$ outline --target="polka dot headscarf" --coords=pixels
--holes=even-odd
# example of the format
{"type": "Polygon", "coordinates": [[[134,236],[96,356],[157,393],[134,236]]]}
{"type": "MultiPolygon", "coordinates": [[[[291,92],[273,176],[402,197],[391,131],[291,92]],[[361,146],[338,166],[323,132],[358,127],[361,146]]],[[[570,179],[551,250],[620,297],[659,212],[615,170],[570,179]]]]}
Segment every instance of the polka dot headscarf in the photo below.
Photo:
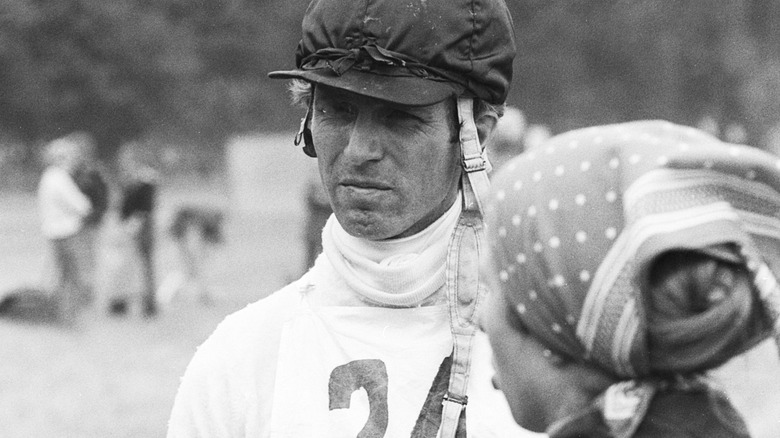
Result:
{"type": "Polygon", "coordinates": [[[592,361],[620,377],[631,378],[648,374],[647,323],[642,296],[650,263],[660,253],[673,249],[698,249],[724,243],[735,243],[746,266],[750,269],[771,317],[779,309],[776,279],[780,273],[780,159],[755,148],[726,144],[699,130],[660,121],[644,121],[583,129],[560,135],[510,161],[494,177],[487,229],[496,283],[530,332],[554,352],[592,361]]]}

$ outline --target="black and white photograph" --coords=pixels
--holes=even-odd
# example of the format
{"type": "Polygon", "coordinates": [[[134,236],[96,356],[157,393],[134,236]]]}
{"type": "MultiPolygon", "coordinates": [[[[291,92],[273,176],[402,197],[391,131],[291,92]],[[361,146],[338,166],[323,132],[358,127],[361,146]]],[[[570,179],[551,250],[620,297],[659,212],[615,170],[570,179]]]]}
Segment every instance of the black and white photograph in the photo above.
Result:
{"type": "Polygon", "coordinates": [[[20,0],[0,0],[0,438],[780,438],[780,0],[20,0]]]}

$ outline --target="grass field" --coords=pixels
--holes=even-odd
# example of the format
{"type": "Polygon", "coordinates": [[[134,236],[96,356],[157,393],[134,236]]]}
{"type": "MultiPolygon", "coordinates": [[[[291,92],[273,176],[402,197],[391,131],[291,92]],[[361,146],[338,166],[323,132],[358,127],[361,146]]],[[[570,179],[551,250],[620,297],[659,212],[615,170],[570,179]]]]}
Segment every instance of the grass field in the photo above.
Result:
{"type": "MultiPolygon", "coordinates": [[[[258,142],[248,141],[231,148],[229,177],[213,181],[163,181],[160,214],[163,220],[173,206],[186,201],[206,202],[220,205],[228,211],[225,246],[215,255],[211,277],[217,299],[215,306],[205,307],[192,300],[182,300],[152,321],[133,315],[118,320],[96,310],[87,314],[77,330],[65,330],[51,324],[14,320],[0,319],[0,438],[75,437],[164,437],[167,419],[180,377],[193,352],[225,315],[273,291],[300,273],[303,256],[302,230],[303,206],[301,195],[305,178],[313,164],[291,147],[272,147],[277,143],[290,143],[284,135],[258,142]]],[[[0,194],[0,292],[17,287],[39,285],[46,270],[46,242],[39,236],[34,197],[28,193],[0,194]]],[[[768,344],[748,357],[737,359],[720,373],[734,400],[750,419],[755,436],[780,438],[780,369],[775,349],[768,344]]],[[[163,274],[170,267],[171,245],[162,235],[158,242],[158,271],[163,274]]]]}
{"type": "MultiPolygon", "coordinates": [[[[301,258],[299,246],[286,240],[286,236],[297,236],[296,221],[270,214],[240,214],[228,223],[228,242],[217,254],[212,276],[217,302],[211,308],[200,305],[194,300],[181,299],[155,319],[145,320],[135,313],[123,318],[114,318],[96,310],[85,315],[77,329],[67,330],[45,322],[0,319],[0,437],[164,437],[167,417],[180,376],[194,351],[225,315],[281,286],[295,271],[301,258]],[[247,228],[242,239],[234,239],[235,227],[247,228]]],[[[0,268],[5,289],[37,284],[46,266],[46,243],[34,238],[9,238],[6,231],[2,236],[2,254],[0,268]]],[[[2,205],[17,204],[14,221],[8,213],[3,214],[2,229],[9,230],[9,221],[25,227],[34,218],[34,201],[21,195],[0,197],[2,205]]],[[[158,257],[159,272],[163,275],[167,250],[161,242],[158,257]]]]}
{"type": "MultiPolygon", "coordinates": [[[[123,318],[111,318],[104,312],[92,311],[85,315],[77,329],[66,330],[47,322],[0,319],[0,438],[76,437],[164,437],[168,417],[179,379],[196,348],[227,314],[274,291],[302,272],[303,184],[315,164],[289,145],[291,136],[271,136],[261,141],[250,139],[232,148],[229,157],[231,172],[226,177],[213,180],[162,180],[158,222],[163,223],[177,205],[189,202],[219,206],[227,211],[224,246],[215,253],[209,275],[216,299],[214,306],[206,307],[191,299],[181,299],[154,320],[145,320],[136,314],[123,318]]],[[[37,287],[45,284],[48,263],[46,242],[39,234],[35,197],[29,193],[0,193],[0,294],[21,287],[37,287]]],[[[157,245],[156,263],[159,275],[164,275],[172,266],[172,245],[161,230],[157,245]]]]}

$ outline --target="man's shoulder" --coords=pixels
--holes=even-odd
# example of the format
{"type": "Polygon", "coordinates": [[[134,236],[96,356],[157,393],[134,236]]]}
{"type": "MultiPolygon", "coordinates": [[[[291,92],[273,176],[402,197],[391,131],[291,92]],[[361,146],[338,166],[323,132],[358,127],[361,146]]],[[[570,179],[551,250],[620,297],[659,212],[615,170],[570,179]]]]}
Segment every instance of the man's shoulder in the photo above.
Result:
{"type": "Polygon", "coordinates": [[[230,363],[231,369],[236,370],[245,366],[249,369],[254,369],[262,363],[268,365],[275,360],[278,351],[280,338],[286,321],[295,313],[299,301],[294,283],[225,317],[204,343],[200,345],[193,361],[199,369],[223,369],[226,363],[230,363]]]}
{"type": "Polygon", "coordinates": [[[219,325],[212,336],[217,337],[230,337],[239,336],[249,338],[269,337],[281,331],[283,325],[295,312],[301,302],[301,287],[300,282],[296,281],[247,306],[228,315],[219,325]]]}

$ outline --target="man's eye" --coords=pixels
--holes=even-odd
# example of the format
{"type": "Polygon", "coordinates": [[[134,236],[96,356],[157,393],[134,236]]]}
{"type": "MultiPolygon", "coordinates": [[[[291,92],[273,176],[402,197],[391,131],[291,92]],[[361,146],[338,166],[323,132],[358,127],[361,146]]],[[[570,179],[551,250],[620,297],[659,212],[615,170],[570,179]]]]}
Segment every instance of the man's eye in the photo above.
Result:
{"type": "Polygon", "coordinates": [[[387,115],[388,119],[396,121],[413,121],[418,122],[422,120],[419,117],[411,113],[401,110],[392,110],[387,115]]]}

